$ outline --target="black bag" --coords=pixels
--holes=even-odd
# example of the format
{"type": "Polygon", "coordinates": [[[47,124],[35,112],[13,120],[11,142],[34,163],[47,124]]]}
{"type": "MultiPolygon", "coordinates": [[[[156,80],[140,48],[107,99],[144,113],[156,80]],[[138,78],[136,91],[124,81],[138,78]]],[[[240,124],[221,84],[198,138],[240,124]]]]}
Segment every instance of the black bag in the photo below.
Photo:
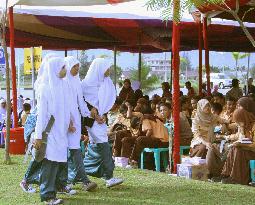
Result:
{"type": "Polygon", "coordinates": [[[55,119],[52,114],[45,129],[42,134],[42,144],[40,148],[41,149],[37,149],[33,148],[32,152],[35,160],[38,162],[41,162],[45,157],[46,152],[47,144],[48,135],[52,128],[55,121],[55,119]]]}

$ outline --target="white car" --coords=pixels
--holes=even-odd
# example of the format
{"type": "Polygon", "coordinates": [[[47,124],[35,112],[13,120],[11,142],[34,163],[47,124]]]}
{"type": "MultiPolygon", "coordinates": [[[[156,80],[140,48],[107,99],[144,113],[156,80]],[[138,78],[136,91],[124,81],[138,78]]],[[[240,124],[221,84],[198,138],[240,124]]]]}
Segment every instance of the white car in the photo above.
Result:
{"type": "MultiPolygon", "coordinates": [[[[212,88],[216,85],[218,85],[220,89],[223,89],[227,87],[232,87],[232,79],[231,79],[223,73],[210,73],[210,77],[211,87],[212,88]]],[[[206,77],[205,75],[203,81],[206,82],[206,77]]]]}

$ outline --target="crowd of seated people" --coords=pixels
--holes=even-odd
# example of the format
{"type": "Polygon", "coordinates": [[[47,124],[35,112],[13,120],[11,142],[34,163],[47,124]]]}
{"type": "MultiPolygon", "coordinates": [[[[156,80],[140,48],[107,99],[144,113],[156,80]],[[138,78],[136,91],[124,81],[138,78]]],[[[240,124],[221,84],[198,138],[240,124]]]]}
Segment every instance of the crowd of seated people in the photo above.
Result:
{"type": "MultiPolygon", "coordinates": [[[[242,97],[240,91],[238,79],[233,79],[233,87],[225,96],[217,90],[210,96],[197,96],[190,82],[185,83],[189,92],[187,96],[180,96],[180,146],[190,146],[189,157],[200,157],[206,159],[207,166],[209,171],[209,179],[214,182],[219,181],[223,183],[229,183],[248,184],[250,179],[249,166],[249,160],[255,159],[255,145],[240,143],[243,138],[249,138],[252,142],[255,132],[255,103],[253,94],[242,97]]],[[[150,99],[142,94],[141,90],[133,91],[129,80],[125,80],[121,98],[116,101],[116,106],[113,110],[118,117],[110,124],[108,134],[113,143],[113,156],[123,159],[129,167],[138,167],[138,163],[141,153],[144,148],[150,148],[169,147],[169,139],[172,141],[167,124],[173,124],[172,111],[172,102],[170,88],[168,82],[162,83],[163,96],[154,95],[150,99]]]]}

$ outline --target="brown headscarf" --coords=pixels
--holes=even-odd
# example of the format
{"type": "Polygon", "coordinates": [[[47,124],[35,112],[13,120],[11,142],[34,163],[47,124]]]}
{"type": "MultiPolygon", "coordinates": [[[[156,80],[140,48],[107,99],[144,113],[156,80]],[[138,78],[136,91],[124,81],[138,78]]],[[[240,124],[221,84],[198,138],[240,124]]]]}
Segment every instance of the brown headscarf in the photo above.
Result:
{"type": "Polygon", "coordinates": [[[240,98],[237,102],[237,104],[239,104],[242,108],[243,106],[243,109],[251,113],[255,116],[255,102],[251,99],[248,97],[244,97],[240,98]]]}
{"type": "Polygon", "coordinates": [[[131,86],[131,81],[129,79],[125,79],[124,82],[125,84],[126,82],[130,85],[129,88],[125,88],[124,85],[120,92],[119,97],[120,98],[124,101],[130,99],[134,98],[134,91],[131,86]]]}
{"type": "Polygon", "coordinates": [[[250,112],[249,112],[242,108],[238,109],[236,109],[233,114],[233,121],[237,123],[239,122],[243,122],[244,124],[244,130],[245,134],[251,133],[255,122],[255,116],[250,112]]]}

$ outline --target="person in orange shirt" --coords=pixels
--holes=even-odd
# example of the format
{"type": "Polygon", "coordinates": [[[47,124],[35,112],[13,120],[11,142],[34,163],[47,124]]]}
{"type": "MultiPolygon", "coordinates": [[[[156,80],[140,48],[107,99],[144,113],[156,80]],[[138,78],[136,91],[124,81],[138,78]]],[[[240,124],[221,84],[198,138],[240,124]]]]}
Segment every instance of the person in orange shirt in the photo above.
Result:
{"type": "Polygon", "coordinates": [[[148,106],[141,112],[144,114],[142,122],[142,130],[145,134],[145,136],[140,136],[136,139],[132,153],[130,158],[130,162],[133,167],[137,167],[139,158],[141,153],[144,148],[150,148],[167,147],[169,146],[168,139],[169,141],[167,128],[164,126],[163,122],[158,119],[158,118],[151,114],[151,112],[148,106]]]}

